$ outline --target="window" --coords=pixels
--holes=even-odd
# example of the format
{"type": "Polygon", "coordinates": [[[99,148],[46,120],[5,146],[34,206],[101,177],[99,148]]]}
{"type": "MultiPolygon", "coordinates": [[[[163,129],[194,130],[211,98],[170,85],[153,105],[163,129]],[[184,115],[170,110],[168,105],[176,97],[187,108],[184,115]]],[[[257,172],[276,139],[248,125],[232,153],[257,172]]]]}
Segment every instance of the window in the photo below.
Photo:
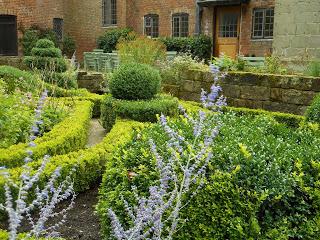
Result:
{"type": "Polygon", "coordinates": [[[274,15],[274,10],[275,9],[272,8],[268,9],[255,9],[253,13],[252,36],[252,38],[256,39],[273,38],[274,15]]]}
{"type": "Polygon", "coordinates": [[[189,34],[189,15],[186,13],[180,13],[178,14],[174,14],[172,17],[172,36],[175,37],[187,37],[189,34]]]}
{"type": "Polygon", "coordinates": [[[103,17],[102,22],[103,20],[103,26],[117,25],[117,1],[115,0],[103,0],[103,17]]]}
{"type": "Polygon", "coordinates": [[[54,31],[56,36],[59,41],[61,41],[63,37],[63,19],[59,18],[54,18],[53,21],[53,31],[54,31]]]}
{"type": "Polygon", "coordinates": [[[149,14],[144,17],[144,34],[147,36],[151,36],[149,37],[155,38],[159,36],[159,16],[156,14],[149,14]]]}
{"type": "Polygon", "coordinates": [[[239,15],[236,13],[226,13],[220,16],[222,17],[219,20],[219,37],[226,38],[236,38],[238,35],[238,19],[239,15]]]}

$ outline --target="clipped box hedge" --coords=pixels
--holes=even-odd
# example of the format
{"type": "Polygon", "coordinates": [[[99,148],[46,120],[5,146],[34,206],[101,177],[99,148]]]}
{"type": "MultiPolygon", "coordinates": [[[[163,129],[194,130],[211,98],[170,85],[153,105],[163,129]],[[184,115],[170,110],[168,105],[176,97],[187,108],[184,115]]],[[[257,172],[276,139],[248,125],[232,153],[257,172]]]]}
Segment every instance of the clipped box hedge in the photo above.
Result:
{"type": "MultiPolygon", "coordinates": [[[[63,154],[83,148],[86,144],[88,131],[88,125],[91,118],[93,103],[89,101],[75,101],[74,104],[75,104],[74,108],[68,117],[54,127],[50,132],[46,133],[41,137],[36,139],[35,142],[37,146],[32,148],[34,160],[47,154],[52,156],[60,154],[63,154]]],[[[24,163],[24,159],[27,155],[26,150],[28,146],[25,142],[19,144],[13,145],[5,149],[0,149],[0,166],[5,166],[9,168],[20,166],[24,163]]]]}
{"type": "MultiPolygon", "coordinates": [[[[36,237],[27,238],[26,239],[25,234],[19,234],[18,238],[16,239],[19,240],[46,240],[44,239],[49,240],[63,240],[65,239],[58,237],[46,238],[42,237],[44,238],[34,238],[36,237]]],[[[0,231],[0,239],[3,240],[9,240],[9,235],[7,231],[1,230],[0,231]]]]}
{"type": "Polygon", "coordinates": [[[168,95],[159,95],[152,99],[148,100],[128,101],[130,100],[121,100],[113,98],[111,95],[105,95],[102,101],[101,106],[101,119],[103,127],[108,131],[110,130],[115,122],[117,117],[143,122],[157,122],[157,115],[163,114],[167,116],[178,116],[178,107],[179,103],[177,98],[172,97],[168,95]]]}
{"type": "MultiPolygon", "coordinates": [[[[124,144],[128,141],[130,141],[133,131],[144,128],[145,124],[128,120],[118,120],[112,129],[100,143],[90,148],[72,152],[62,155],[53,156],[47,165],[44,172],[40,178],[40,183],[45,183],[53,173],[57,167],[61,167],[61,176],[58,181],[61,181],[69,175],[71,170],[75,167],[76,169],[72,176],[74,183],[74,188],[75,192],[81,192],[89,189],[92,185],[98,181],[104,171],[106,162],[112,157],[114,152],[120,145],[124,144]]],[[[8,170],[13,180],[17,181],[22,171],[22,167],[17,167],[8,170]]],[[[2,176],[0,176],[0,203],[5,201],[4,185],[7,180],[2,176]]],[[[42,160],[40,157],[39,160],[29,163],[32,169],[36,169],[40,167],[42,160]]]]}

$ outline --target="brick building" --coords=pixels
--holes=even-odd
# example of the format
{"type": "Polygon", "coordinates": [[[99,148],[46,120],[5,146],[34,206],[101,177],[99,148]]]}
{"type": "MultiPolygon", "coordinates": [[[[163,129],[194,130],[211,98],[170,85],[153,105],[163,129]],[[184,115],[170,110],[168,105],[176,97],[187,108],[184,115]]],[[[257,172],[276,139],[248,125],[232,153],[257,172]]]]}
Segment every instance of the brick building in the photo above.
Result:
{"type": "Polygon", "coordinates": [[[41,27],[54,28],[57,33],[61,32],[70,34],[76,41],[78,57],[85,51],[90,51],[96,47],[96,39],[106,30],[115,28],[130,27],[139,33],[153,37],[166,36],[184,37],[202,33],[213,37],[214,43],[213,55],[218,55],[223,52],[231,56],[241,55],[256,56],[262,56],[272,53],[273,41],[274,14],[277,10],[275,2],[279,0],[157,0],[37,0],[1,0],[0,5],[0,55],[17,55],[18,51],[18,40],[21,36],[21,30],[35,24],[41,27]]]}

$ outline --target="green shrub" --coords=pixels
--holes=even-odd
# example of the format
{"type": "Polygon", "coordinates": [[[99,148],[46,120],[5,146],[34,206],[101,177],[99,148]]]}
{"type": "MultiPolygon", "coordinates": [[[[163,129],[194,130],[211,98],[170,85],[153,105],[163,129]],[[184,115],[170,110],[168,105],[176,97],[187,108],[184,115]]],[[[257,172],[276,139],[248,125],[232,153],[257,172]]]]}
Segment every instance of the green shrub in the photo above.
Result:
{"type": "MultiPolygon", "coordinates": [[[[194,186],[194,191],[198,191],[196,195],[187,197],[186,202],[191,201],[183,209],[179,217],[186,220],[179,227],[173,239],[313,239],[319,239],[320,235],[319,221],[320,215],[319,187],[320,181],[320,165],[317,161],[320,155],[320,135],[319,131],[308,127],[293,129],[278,123],[270,117],[265,115],[251,116],[238,116],[233,113],[226,113],[220,120],[212,117],[210,124],[217,124],[217,120],[223,123],[220,133],[212,146],[213,159],[208,166],[205,182],[202,188],[196,190],[198,186],[194,186]]],[[[171,156],[166,150],[166,141],[168,137],[161,131],[160,123],[154,126],[134,135],[131,141],[123,146],[107,164],[100,191],[100,196],[97,210],[101,220],[102,230],[106,239],[110,239],[110,220],[106,212],[110,207],[115,212],[123,224],[130,220],[125,217],[125,207],[120,198],[124,197],[131,205],[135,200],[131,187],[136,186],[139,195],[148,196],[148,187],[158,183],[158,174],[155,169],[156,161],[150,150],[149,139],[152,138],[157,145],[159,151],[166,161],[171,156]],[[132,177],[128,178],[128,171],[135,173],[132,177]]],[[[189,140],[193,140],[193,126],[184,120],[172,119],[169,123],[170,127],[189,140]]]]}
{"type": "MultiPolygon", "coordinates": [[[[41,238],[37,238],[33,237],[29,238],[26,238],[26,234],[21,234],[21,232],[17,238],[17,240],[46,240],[44,239],[49,240],[64,240],[64,239],[59,237],[41,238]]],[[[9,240],[9,235],[7,231],[1,230],[0,231],[0,239],[3,240],[9,240]]]]}
{"type": "Polygon", "coordinates": [[[308,66],[307,65],[306,73],[307,75],[315,77],[320,77],[320,61],[318,60],[319,61],[314,61],[310,62],[308,66]]]}
{"type": "MultiPolygon", "coordinates": [[[[105,167],[105,163],[112,157],[114,152],[119,146],[129,141],[133,131],[145,127],[142,123],[131,121],[119,120],[114,126],[112,130],[102,141],[102,142],[90,148],[68,153],[69,154],[52,156],[45,169],[43,175],[40,176],[40,184],[48,181],[49,178],[53,173],[57,167],[61,167],[61,177],[57,180],[60,181],[69,176],[71,171],[74,167],[76,168],[72,177],[74,181],[74,190],[77,192],[81,192],[88,189],[99,180],[105,167]]],[[[3,203],[5,199],[4,192],[4,185],[7,180],[5,176],[1,175],[0,178],[0,203],[3,203]]],[[[9,169],[10,175],[14,180],[18,178],[22,170],[21,167],[9,169]]],[[[40,167],[42,162],[42,158],[29,164],[32,169],[36,169],[40,167]]],[[[30,191],[30,195],[35,194],[30,191]]]]}
{"type": "Polygon", "coordinates": [[[62,45],[62,50],[63,54],[64,54],[69,58],[71,58],[76,50],[76,43],[74,39],[70,36],[69,35],[65,35],[63,36],[62,45]]]}
{"type": "Polygon", "coordinates": [[[24,59],[24,63],[31,69],[44,70],[48,71],[61,72],[65,72],[67,69],[67,64],[65,60],[62,56],[61,50],[57,48],[56,49],[53,41],[46,39],[41,39],[37,41],[36,46],[31,50],[32,56],[26,56],[24,59]]]}
{"type": "Polygon", "coordinates": [[[305,113],[306,120],[312,122],[319,123],[320,125],[320,94],[318,94],[314,99],[311,104],[307,109],[305,113]]]}
{"type": "Polygon", "coordinates": [[[144,36],[140,36],[133,40],[128,40],[120,41],[117,45],[118,54],[120,59],[121,64],[126,64],[135,62],[136,63],[146,64],[154,66],[157,62],[166,60],[166,49],[165,45],[161,42],[157,40],[148,38],[144,36]]]}
{"type": "MultiPolygon", "coordinates": [[[[46,133],[41,137],[36,139],[35,142],[37,146],[33,148],[33,154],[34,158],[40,158],[47,154],[53,156],[59,154],[63,154],[83,148],[87,142],[87,138],[89,122],[91,118],[92,107],[93,103],[86,101],[79,102],[75,102],[74,110],[62,121],[59,124],[55,125],[51,131],[46,133]]],[[[27,143],[18,143],[20,144],[13,145],[8,148],[0,149],[0,165],[10,168],[20,166],[24,163],[24,159],[27,155],[26,151],[27,147],[27,143]]]]}
{"type": "Polygon", "coordinates": [[[109,53],[116,49],[116,45],[117,45],[120,39],[131,39],[130,34],[132,31],[132,30],[128,28],[125,28],[121,29],[115,29],[106,31],[103,35],[98,38],[97,43],[99,49],[103,49],[105,51],[103,52],[109,53]]]}
{"type": "Polygon", "coordinates": [[[209,60],[211,58],[212,52],[212,39],[209,37],[205,35],[201,35],[199,36],[183,38],[170,37],[160,38],[159,40],[163,42],[166,46],[167,47],[167,51],[174,51],[187,53],[191,53],[193,57],[197,57],[199,59],[209,60]]]}
{"type": "Polygon", "coordinates": [[[145,99],[150,99],[156,95],[159,92],[161,84],[161,77],[159,71],[155,69],[150,66],[144,64],[132,63],[121,65],[112,75],[109,85],[110,91],[115,98],[120,99],[132,100],[145,99]]]}
{"type": "Polygon", "coordinates": [[[190,70],[208,71],[209,70],[208,65],[204,64],[204,62],[196,59],[192,57],[192,55],[185,53],[181,53],[173,59],[169,61],[162,62],[158,65],[160,69],[161,74],[163,81],[163,83],[168,84],[181,84],[181,76],[190,70]]]}
{"type": "Polygon", "coordinates": [[[32,27],[24,31],[21,40],[22,49],[24,56],[30,56],[31,54],[31,49],[35,47],[38,40],[41,39],[48,39],[55,43],[53,44],[57,46],[59,45],[58,40],[54,31],[50,29],[43,29],[37,26],[32,26],[32,27]]]}
{"type": "Polygon", "coordinates": [[[103,100],[101,104],[101,121],[104,128],[108,131],[111,129],[116,120],[117,116],[122,118],[129,119],[142,122],[156,122],[158,118],[156,117],[162,114],[173,117],[178,115],[178,99],[167,95],[160,95],[150,100],[131,101],[125,100],[118,100],[109,95],[106,95],[103,100]]]}

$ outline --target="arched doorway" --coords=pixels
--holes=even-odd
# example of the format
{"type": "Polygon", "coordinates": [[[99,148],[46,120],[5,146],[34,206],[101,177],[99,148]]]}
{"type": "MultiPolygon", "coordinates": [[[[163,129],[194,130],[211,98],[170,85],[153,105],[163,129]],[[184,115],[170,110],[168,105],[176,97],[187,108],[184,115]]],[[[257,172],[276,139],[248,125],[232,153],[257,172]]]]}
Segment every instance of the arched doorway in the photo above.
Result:
{"type": "Polygon", "coordinates": [[[16,16],[12,15],[0,15],[0,56],[14,56],[18,55],[18,46],[17,27],[17,23],[16,16]]]}

